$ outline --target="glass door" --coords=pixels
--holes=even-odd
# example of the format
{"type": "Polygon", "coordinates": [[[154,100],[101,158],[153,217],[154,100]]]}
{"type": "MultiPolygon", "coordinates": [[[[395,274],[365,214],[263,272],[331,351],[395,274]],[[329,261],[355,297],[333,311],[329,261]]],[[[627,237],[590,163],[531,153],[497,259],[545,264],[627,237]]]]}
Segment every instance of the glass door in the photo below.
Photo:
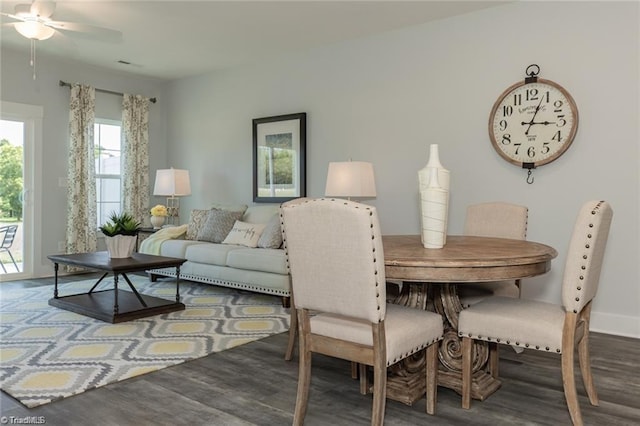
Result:
{"type": "Polygon", "coordinates": [[[24,149],[24,123],[20,121],[0,120],[0,263],[0,273],[5,275],[24,272],[24,251],[23,247],[24,237],[23,203],[24,197],[24,179],[23,175],[24,163],[23,153],[24,149]]]}
{"type": "Polygon", "coordinates": [[[37,144],[37,140],[41,131],[42,107],[6,102],[2,102],[0,122],[0,281],[30,278],[34,277],[34,267],[33,260],[35,255],[34,238],[35,209],[34,202],[36,195],[34,190],[37,144]]]}

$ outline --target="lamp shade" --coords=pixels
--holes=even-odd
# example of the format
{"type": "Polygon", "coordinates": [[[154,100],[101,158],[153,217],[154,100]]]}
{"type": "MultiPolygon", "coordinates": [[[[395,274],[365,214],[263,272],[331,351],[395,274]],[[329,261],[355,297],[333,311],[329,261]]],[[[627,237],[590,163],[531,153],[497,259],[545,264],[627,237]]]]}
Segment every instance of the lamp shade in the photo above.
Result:
{"type": "Polygon", "coordinates": [[[45,40],[53,36],[55,32],[54,29],[41,23],[42,22],[27,20],[29,21],[18,22],[14,24],[16,31],[26,38],[38,40],[45,40]]]}
{"type": "Polygon", "coordinates": [[[169,169],[161,169],[157,170],[154,188],[154,195],[165,196],[185,196],[191,194],[190,181],[188,170],[184,170],[171,168],[169,169]]]}
{"type": "Polygon", "coordinates": [[[376,191],[373,167],[371,163],[365,162],[350,161],[348,162],[333,162],[329,163],[325,193],[326,196],[344,197],[376,197],[376,191]]]}

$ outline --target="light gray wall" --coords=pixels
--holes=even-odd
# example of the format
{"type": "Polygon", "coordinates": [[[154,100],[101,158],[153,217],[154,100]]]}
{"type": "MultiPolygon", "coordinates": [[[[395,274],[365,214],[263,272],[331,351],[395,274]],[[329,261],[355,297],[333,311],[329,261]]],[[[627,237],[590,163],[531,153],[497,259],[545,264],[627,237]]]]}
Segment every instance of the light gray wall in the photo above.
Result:
{"type": "Polygon", "coordinates": [[[308,196],[323,196],[328,162],[351,159],[374,162],[378,192],[377,200],[370,202],[378,207],[384,234],[418,233],[417,171],[426,164],[429,144],[439,143],[442,163],[451,171],[450,233],[461,233],[466,205],[484,201],[502,200],[527,205],[530,210],[529,239],[550,244],[560,252],[548,275],[524,281],[524,297],[558,302],[566,249],[578,209],[589,199],[607,199],[614,207],[615,215],[598,298],[594,302],[592,326],[595,330],[640,337],[639,286],[639,181],[638,177],[639,9],[636,2],[520,2],[359,40],[337,44],[251,66],[175,81],[168,85],[167,139],[172,166],[191,170],[193,196],[182,198],[182,213],[217,202],[252,202],[252,118],[300,112],[308,113],[308,196]],[[580,113],[580,125],[574,145],[558,160],[534,171],[535,184],[525,183],[526,172],[502,160],[489,144],[486,122],[492,105],[505,88],[523,78],[525,69],[531,62],[541,65],[541,77],[559,82],[575,97],[580,113]]]}
{"type": "MultiPolygon", "coordinates": [[[[151,97],[158,97],[159,102],[150,107],[150,170],[166,166],[165,114],[166,102],[163,95],[163,82],[156,79],[133,77],[129,74],[113,72],[68,61],[58,61],[41,54],[37,55],[37,79],[33,81],[29,60],[29,44],[26,40],[24,51],[16,51],[3,48],[1,52],[1,71],[0,98],[4,101],[40,106],[44,108],[43,125],[43,169],[37,172],[40,197],[34,203],[37,208],[46,211],[45,215],[37,215],[35,229],[41,229],[41,234],[35,235],[36,243],[41,245],[41,257],[34,260],[34,276],[52,275],[53,267],[46,255],[58,252],[58,241],[65,241],[66,211],[66,188],[59,186],[59,178],[66,178],[68,155],[69,88],[59,86],[59,80],[73,83],[77,82],[112,91],[139,94],[151,97]]],[[[121,120],[122,97],[101,93],[96,93],[96,117],[121,120]]]]}
{"type": "MultiPolygon", "coordinates": [[[[150,131],[151,181],[157,168],[173,167],[190,169],[193,195],[182,199],[183,223],[190,209],[218,202],[251,203],[251,118],[305,111],[308,115],[308,196],[323,196],[328,162],[351,159],[374,162],[378,190],[377,205],[385,234],[418,233],[417,171],[426,164],[429,144],[439,143],[442,163],[451,170],[450,233],[460,233],[467,204],[498,199],[526,205],[530,208],[529,239],[553,245],[560,253],[548,275],[524,281],[524,297],[558,302],[564,257],[575,215],[584,200],[604,198],[613,204],[615,215],[599,293],[594,306],[592,329],[640,337],[639,207],[640,203],[639,167],[639,5],[635,2],[518,2],[424,25],[282,57],[256,65],[209,74],[168,83],[38,56],[38,79],[33,82],[28,64],[28,43],[23,51],[1,50],[0,100],[44,106],[44,146],[40,204],[48,213],[39,225],[43,256],[35,262],[37,276],[51,275],[51,266],[45,255],[57,251],[57,242],[63,240],[66,211],[65,188],[58,187],[58,178],[66,176],[67,154],[68,88],[58,87],[58,80],[83,82],[102,88],[159,97],[159,103],[151,106],[150,131]],[[507,86],[523,78],[524,68],[533,62],[542,66],[541,77],[557,81],[573,94],[580,111],[580,125],[575,143],[560,159],[535,171],[535,184],[526,185],[524,172],[500,159],[491,146],[486,132],[490,106],[507,86]]],[[[98,116],[119,118],[119,97],[97,94],[98,116]]],[[[152,196],[151,204],[163,200],[152,196]]]]}

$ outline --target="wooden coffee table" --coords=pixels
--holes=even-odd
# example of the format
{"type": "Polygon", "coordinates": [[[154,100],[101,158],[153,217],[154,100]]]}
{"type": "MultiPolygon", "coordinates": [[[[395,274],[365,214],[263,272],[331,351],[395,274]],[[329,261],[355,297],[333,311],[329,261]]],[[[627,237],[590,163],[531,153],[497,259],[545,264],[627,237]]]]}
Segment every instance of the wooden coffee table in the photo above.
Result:
{"type": "Polygon", "coordinates": [[[60,255],[49,255],[48,257],[54,264],[55,274],[54,297],[49,300],[49,305],[108,322],[113,323],[118,323],[144,317],[186,309],[185,305],[180,302],[179,284],[180,267],[187,259],[159,256],[137,253],[128,258],[111,259],[106,251],[100,252],[60,255]],[[176,267],[176,294],[175,301],[168,300],[139,293],[125,273],[165,267],[176,267]],[[77,266],[106,272],[87,293],[64,296],[58,296],[58,272],[60,264],[77,266]],[[115,286],[111,289],[94,291],[100,282],[109,274],[113,274],[115,286]],[[126,291],[118,288],[118,281],[119,275],[123,277],[132,291],[126,291]]]}

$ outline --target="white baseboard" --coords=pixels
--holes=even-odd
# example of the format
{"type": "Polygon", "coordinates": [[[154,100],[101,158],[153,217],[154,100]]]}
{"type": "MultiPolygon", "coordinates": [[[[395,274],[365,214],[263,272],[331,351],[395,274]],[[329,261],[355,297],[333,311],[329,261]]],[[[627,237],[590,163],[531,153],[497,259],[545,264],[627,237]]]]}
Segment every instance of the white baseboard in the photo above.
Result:
{"type": "Polygon", "coordinates": [[[605,313],[592,312],[591,316],[590,327],[591,331],[628,337],[636,338],[640,338],[640,317],[618,315],[605,313]]]}

